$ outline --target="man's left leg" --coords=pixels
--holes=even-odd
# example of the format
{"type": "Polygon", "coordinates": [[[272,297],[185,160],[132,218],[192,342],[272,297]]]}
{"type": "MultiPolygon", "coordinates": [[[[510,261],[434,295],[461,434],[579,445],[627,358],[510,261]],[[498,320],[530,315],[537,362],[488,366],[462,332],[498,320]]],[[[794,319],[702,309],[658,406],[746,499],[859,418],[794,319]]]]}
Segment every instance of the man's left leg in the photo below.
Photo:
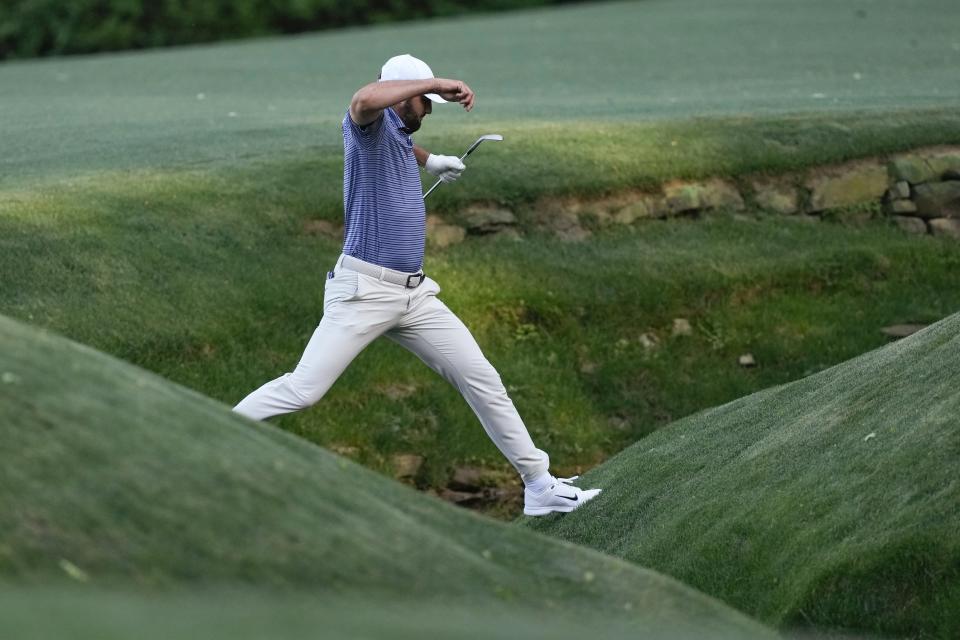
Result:
{"type": "Polygon", "coordinates": [[[458,389],[475,413],[489,437],[520,474],[526,484],[548,475],[549,457],[545,452],[535,447],[527,429],[508,394],[498,373],[483,355],[473,336],[459,318],[434,295],[440,289],[432,280],[428,279],[421,287],[428,288],[411,295],[411,308],[398,325],[388,331],[385,335],[414,353],[428,365],[458,389]]]}

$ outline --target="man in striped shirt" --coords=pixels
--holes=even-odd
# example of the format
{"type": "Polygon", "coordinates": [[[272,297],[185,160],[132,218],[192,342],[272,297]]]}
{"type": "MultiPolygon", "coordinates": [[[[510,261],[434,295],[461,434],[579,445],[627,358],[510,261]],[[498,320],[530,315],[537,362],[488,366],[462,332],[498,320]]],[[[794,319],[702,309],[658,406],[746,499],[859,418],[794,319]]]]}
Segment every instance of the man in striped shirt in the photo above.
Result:
{"type": "Polygon", "coordinates": [[[549,473],[549,455],[535,447],[496,370],[488,362],[468,329],[437,297],[441,287],[422,272],[425,242],[425,209],[421,189],[419,166],[446,181],[456,180],[465,168],[457,157],[434,155],[413,143],[411,135],[418,130],[435,103],[457,102],[468,112],[474,107],[475,94],[463,81],[436,77],[424,62],[407,54],[393,57],[382,67],[379,80],[357,90],[342,123],[344,146],[344,244],[342,254],[326,280],[323,315],[295,370],[263,385],[240,402],[233,410],[258,420],[308,407],[317,402],[358,354],[375,339],[383,335],[411,351],[459,390],[479,419],[487,434],[520,474],[525,485],[525,514],[532,515],[571,511],[600,493],[600,489],[582,490],[572,485],[573,478],[557,478],[549,473]]]}

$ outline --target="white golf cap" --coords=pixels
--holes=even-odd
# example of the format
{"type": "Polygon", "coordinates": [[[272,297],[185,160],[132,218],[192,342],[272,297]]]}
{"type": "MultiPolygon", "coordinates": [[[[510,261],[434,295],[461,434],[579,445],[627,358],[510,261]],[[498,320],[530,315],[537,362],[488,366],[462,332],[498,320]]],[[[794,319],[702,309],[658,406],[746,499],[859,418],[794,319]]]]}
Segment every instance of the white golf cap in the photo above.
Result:
{"type": "MultiPolygon", "coordinates": [[[[380,81],[391,80],[418,80],[434,78],[432,71],[426,63],[419,59],[408,54],[402,54],[390,58],[381,68],[380,81]]],[[[435,103],[444,103],[448,101],[433,93],[429,93],[425,96],[435,103]]]]}

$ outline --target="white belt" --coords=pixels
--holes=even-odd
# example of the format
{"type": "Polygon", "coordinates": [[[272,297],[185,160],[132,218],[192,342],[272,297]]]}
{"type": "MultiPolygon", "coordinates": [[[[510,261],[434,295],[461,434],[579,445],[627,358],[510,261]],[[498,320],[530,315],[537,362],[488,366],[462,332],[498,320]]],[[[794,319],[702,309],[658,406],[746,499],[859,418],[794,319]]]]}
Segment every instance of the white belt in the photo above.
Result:
{"type": "Polygon", "coordinates": [[[415,273],[408,273],[391,269],[363,261],[351,256],[344,255],[341,260],[341,266],[378,279],[387,282],[394,284],[401,285],[407,288],[416,288],[424,281],[426,277],[422,270],[415,273]]]}

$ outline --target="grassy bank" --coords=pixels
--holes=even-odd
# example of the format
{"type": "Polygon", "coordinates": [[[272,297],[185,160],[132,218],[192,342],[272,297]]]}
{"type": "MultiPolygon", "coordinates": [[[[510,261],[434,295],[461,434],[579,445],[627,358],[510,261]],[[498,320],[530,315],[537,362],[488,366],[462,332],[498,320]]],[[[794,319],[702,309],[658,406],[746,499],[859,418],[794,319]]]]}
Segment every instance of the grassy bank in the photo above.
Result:
{"type": "Polygon", "coordinates": [[[587,475],[583,483],[604,488],[603,498],[566,518],[551,517],[523,524],[538,530],[664,571],[778,627],[812,626],[907,637],[954,638],[960,629],[960,550],[956,533],[960,524],[960,492],[955,463],[960,450],[960,395],[956,392],[960,359],[960,316],[954,315],[918,334],[802,380],[753,395],[682,420],[638,442],[587,475]]]}
{"type": "MultiPolygon", "coordinates": [[[[181,589],[240,589],[263,594],[273,601],[293,593],[293,611],[315,599],[335,613],[335,625],[380,631],[394,615],[408,620],[399,627],[448,628],[452,621],[415,619],[417,613],[438,617],[448,610],[443,604],[470,600],[471,610],[454,607],[455,617],[503,613],[530,626],[534,612],[559,611],[543,625],[563,634],[562,622],[580,613],[593,622],[602,615],[617,629],[656,635],[693,637],[706,629],[731,637],[763,637],[767,632],[738,613],[669,579],[622,561],[483,518],[421,494],[272,427],[257,425],[229,412],[225,406],[90,349],[5,319],[0,319],[0,422],[5,454],[0,476],[0,577],[6,585],[61,585],[72,582],[103,590],[135,590],[136,596],[67,595],[65,611],[91,603],[95,611],[156,621],[170,604],[148,604],[149,593],[168,594],[181,589]],[[394,600],[390,609],[357,622],[359,605],[394,600]]],[[[214,596],[187,608],[207,626],[226,598],[214,596]]],[[[227,614],[275,619],[277,612],[263,603],[247,611],[233,601],[227,614]]],[[[35,607],[56,597],[21,595],[35,607]]],[[[24,624],[22,615],[4,619],[3,625],[24,624]]],[[[80,625],[98,628],[87,612],[80,625]]]]}
{"type": "MultiPolygon", "coordinates": [[[[712,220],[656,222],[621,231],[597,233],[588,243],[571,244],[534,234],[521,241],[485,237],[427,255],[427,271],[444,287],[441,297],[466,321],[502,375],[537,442],[544,445],[561,471],[589,467],[671,420],[813,372],[883,344],[879,328],[896,322],[936,320],[960,308],[960,290],[955,286],[960,254],[952,243],[932,238],[917,239],[878,224],[854,227],[785,220],[740,221],[720,216],[712,220]],[[672,336],[673,318],[690,320],[692,336],[672,336]],[[760,366],[742,370],[736,358],[752,352],[760,366]]],[[[292,369],[321,315],[322,277],[339,253],[339,239],[305,233],[313,200],[295,188],[304,173],[255,180],[198,178],[191,174],[88,183],[26,198],[0,220],[0,308],[18,319],[54,329],[232,405],[263,382],[292,369]]],[[[393,454],[414,453],[425,457],[415,481],[420,487],[441,487],[457,465],[506,466],[458,394],[407,352],[380,341],[363,353],[317,408],[277,420],[285,428],[326,446],[336,446],[369,467],[391,474],[393,454]]]]}

